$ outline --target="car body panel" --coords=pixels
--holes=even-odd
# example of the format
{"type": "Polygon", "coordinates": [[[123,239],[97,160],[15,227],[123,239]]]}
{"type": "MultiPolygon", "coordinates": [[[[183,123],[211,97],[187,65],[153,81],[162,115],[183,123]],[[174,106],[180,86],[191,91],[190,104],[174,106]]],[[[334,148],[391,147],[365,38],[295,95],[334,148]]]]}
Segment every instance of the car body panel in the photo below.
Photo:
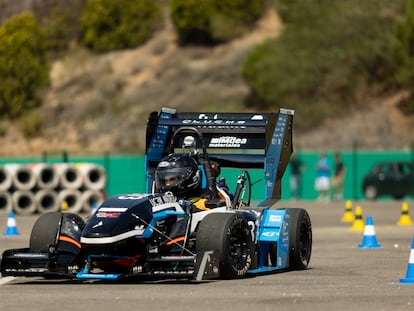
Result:
{"type": "Polygon", "coordinates": [[[362,189],[364,194],[369,187],[375,187],[377,196],[390,195],[396,198],[401,198],[408,195],[414,195],[414,163],[407,161],[390,161],[386,162],[382,162],[375,165],[363,178],[362,189]]]}
{"type": "MultiPolygon", "coordinates": [[[[1,271],[3,275],[26,276],[50,276],[74,278],[84,280],[114,280],[127,277],[148,278],[188,278],[198,280],[216,278],[221,273],[218,249],[196,250],[198,225],[210,214],[233,214],[245,220],[249,228],[257,262],[253,264],[247,272],[253,274],[289,269],[290,209],[275,209],[274,205],[281,197],[281,180],[292,152],[292,138],[293,110],[281,109],[276,113],[177,113],[175,109],[163,108],[160,113],[153,112],[149,115],[146,136],[146,161],[145,174],[147,181],[147,193],[127,194],[116,195],[104,201],[86,221],[80,233],[80,241],[72,244],[81,245],[79,249],[70,244],[70,240],[60,236],[65,233],[58,230],[57,240],[43,251],[34,252],[30,248],[7,250],[3,253],[1,271]],[[211,209],[190,214],[182,201],[170,193],[154,193],[154,174],[157,164],[164,156],[183,148],[185,135],[197,133],[202,157],[198,156],[211,209]],[[262,169],[265,181],[264,198],[256,207],[244,204],[236,190],[235,199],[224,198],[216,183],[211,160],[223,167],[262,169]],[[269,262],[269,257],[274,257],[273,262],[269,262]]],[[[237,185],[239,191],[246,179],[242,173],[237,185]]]]}

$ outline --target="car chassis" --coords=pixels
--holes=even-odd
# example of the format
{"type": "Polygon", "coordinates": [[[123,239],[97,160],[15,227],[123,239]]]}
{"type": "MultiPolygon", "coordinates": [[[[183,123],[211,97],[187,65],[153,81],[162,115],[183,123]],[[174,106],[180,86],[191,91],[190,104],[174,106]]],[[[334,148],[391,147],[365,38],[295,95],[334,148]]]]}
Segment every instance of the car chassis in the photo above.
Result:
{"type": "Polygon", "coordinates": [[[55,212],[40,215],[33,227],[28,248],[4,250],[1,262],[1,272],[3,276],[15,276],[57,278],[72,278],[82,280],[116,280],[126,278],[153,279],[190,279],[199,281],[210,279],[229,279],[284,270],[306,269],[310,261],[312,245],[312,230],[310,218],[306,210],[299,208],[274,208],[281,195],[281,181],[293,149],[292,140],[293,110],[281,109],[276,113],[201,113],[179,112],[169,108],[164,108],[159,112],[153,112],[148,117],[146,137],[146,193],[116,195],[104,201],[88,219],[84,220],[76,214],[55,212]],[[202,187],[208,210],[190,213],[185,202],[170,193],[158,193],[154,191],[154,174],[157,165],[163,157],[180,150],[196,158],[203,176],[202,187]],[[250,206],[252,185],[248,169],[262,169],[264,173],[265,192],[264,199],[255,206],[250,206]],[[216,182],[221,167],[242,168],[233,197],[216,182]]]}

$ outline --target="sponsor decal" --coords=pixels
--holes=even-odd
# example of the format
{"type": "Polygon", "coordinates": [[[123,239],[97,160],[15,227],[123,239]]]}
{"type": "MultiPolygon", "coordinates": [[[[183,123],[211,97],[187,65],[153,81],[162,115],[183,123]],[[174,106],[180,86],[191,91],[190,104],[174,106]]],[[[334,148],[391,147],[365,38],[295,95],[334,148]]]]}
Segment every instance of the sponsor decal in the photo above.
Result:
{"type": "Polygon", "coordinates": [[[281,215],[273,215],[271,214],[269,218],[269,221],[272,222],[280,222],[282,219],[281,215]]]}
{"type": "Polygon", "coordinates": [[[215,138],[211,138],[210,142],[208,146],[208,147],[223,148],[238,148],[247,143],[247,138],[241,138],[233,136],[220,136],[222,137],[215,138]]]}
{"type": "Polygon", "coordinates": [[[123,200],[138,200],[143,198],[147,196],[149,196],[149,194],[130,194],[126,195],[122,195],[118,196],[118,199],[123,200]]]}
{"type": "Polygon", "coordinates": [[[210,126],[215,127],[226,126],[224,127],[232,126],[236,126],[238,127],[243,126],[247,123],[246,122],[245,120],[227,120],[207,119],[193,120],[189,119],[186,119],[182,120],[182,123],[186,125],[201,126],[210,126]]]}
{"type": "Polygon", "coordinates": [[[138,225],[134,227],[134,229],[138,235],[142,235],[145,231],[145,226],[143,225],[138,225]]]}
{"type": "Polygon", "coordinates": [[[122,213],[126,211],[127,209],[128,208],[112,207],[101,207],[100,209],[99,207],[99,212],[115,212],[122,213]]]}
{"type": "Polygon", "coordinates": [[[111,212],[103,212],[99,211],[96,213],[96,217],[99,218],[109,218],[114,219],[119,217],[121,213],[111,212]]]}
{"type": "Polygon", "coordinates": [[[263,232],[262,235],[262,236],[267,237],[273,237],[278,235],[278,232],[270,231],[265,231],[267,232],[263,232]]]}

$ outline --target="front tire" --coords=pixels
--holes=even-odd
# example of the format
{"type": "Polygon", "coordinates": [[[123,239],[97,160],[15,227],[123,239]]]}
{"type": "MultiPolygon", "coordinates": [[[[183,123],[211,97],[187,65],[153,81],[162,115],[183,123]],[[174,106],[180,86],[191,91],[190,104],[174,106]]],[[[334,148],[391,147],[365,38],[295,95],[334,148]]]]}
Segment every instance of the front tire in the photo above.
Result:
{"type": "Polygon", "coordinates": [[[252,255],[254,251],[251,235],[247,221],[241,216],[234,213],[214,213],[206,216],[200,224],[197,234],[196,248],[197,252],[212,250],[217,251],[220,264],[220,278],[225,279],[231,279],[242,278],[250,268],[252,261],[252,255]]]}
{"type": "Polygon", "coordinates": [[[304,209],[296,208],[290,208],[290,227],[289,232],[290,236],[289,241],[289,270],[302,270],[306,269],[309,264],[311,256],[312,246],[312,230],[311,221],[308,213],[304,209]]]}
{"type": "Polygon", "coordinates": [[[50,212],[40,216],[33,226],[30,238],[30,249],[34,251],[39,251],[43,252],[48,251],[50,245],[57,245],[58,239],[60,234],[63,234],[72,238],[75,240],[80,240],[81,231],[84,226],[84,222],[80,216],[72,213],[50,212]]]}
{"type": "Polygon", "coordinates": [[[32,229],[30,240],[30,249],[33,251],[48,251],[49,245],[56,245],[62,214],[59,212],[50,212],[40,216],[36,221],[32,229]]]}

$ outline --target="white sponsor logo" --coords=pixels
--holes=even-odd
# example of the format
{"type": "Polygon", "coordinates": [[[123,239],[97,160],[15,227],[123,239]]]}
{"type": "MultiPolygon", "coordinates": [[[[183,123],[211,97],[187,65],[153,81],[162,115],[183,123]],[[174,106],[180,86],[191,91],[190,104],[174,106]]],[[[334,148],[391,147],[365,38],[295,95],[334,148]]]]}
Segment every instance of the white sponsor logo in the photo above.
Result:
{"type": "Polygon", "coordinates": [[[143,225],[138,225],[136,226],[135,226],[134,230],[136,231],[138,235],[142,235],[145,231],[145,226],[143,225]]]}
{"type": "Polygon", "coordinates": [[[186,119],[182,120],[182,123],[187,125],[204,126],[242,126],[246,124],[246,120],[224,120],[218,119],[220,120],[212,119],[205,119],[195,120],[186,119]]]}
{"type": "Polygon", "coordinates": [[[263,231],[262,236],[267,237],[273,237],[278,235],[278,233],[273,231],[268,232],[270,231],[266,232],[264,232],[263,231]]]}
{"type": "Polygon", "coordinates": [[[282,220],[281,215],[270,215],[269,220],[271,222],[280,222],[282,220]]]}
{"type": "Polygon", "coordinates": [[[99,207],[99,212],[115,212],[122,213],[128,210],[126,209],[128,208],[114,207],[101,207],[100,209],[99,207]]]}
{"type": "Polygon", "coordinates": [[[238,148],[247,143],[247,138],[240,138],[232,136],[222,136],[217,138],[213,138],[210,140],[209,147],[234,148],[238,148]]]}

